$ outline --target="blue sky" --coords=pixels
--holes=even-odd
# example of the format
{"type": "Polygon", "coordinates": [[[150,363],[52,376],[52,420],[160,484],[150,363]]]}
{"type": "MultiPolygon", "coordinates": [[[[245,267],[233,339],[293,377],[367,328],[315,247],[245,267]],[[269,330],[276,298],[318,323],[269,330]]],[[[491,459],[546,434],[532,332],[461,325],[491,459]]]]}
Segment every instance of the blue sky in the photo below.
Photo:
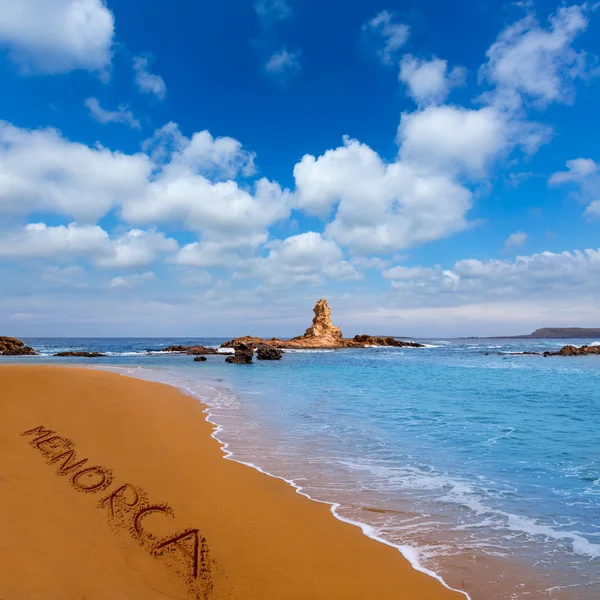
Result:
{"type": "Polygon", "coordinates": [[[425,336],[516,334],[544,326],[598,326],[600,281],[600,170],[598,102],[600,95],[600,4],[464,2],[459,6],[432,0],[381,3],[283,0],[224,0],[219,2],[107,0],[0,0],[0,72],[4,92],[0,97],[0,333],[11,335],[292,335],[303,332],[316,299],[326,297],[343,332],[425,336]]]}

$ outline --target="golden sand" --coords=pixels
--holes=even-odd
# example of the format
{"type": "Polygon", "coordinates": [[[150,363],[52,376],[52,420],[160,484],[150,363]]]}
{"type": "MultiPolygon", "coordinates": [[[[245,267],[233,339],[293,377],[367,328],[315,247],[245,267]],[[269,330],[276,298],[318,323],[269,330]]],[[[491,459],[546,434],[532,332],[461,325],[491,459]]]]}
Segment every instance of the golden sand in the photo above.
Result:
{"type": "Polygon", "coordinates": [[[464,598],[426,575],[416,572],[398,551],[365,537],[358,528],[335,519],[327,506],[298,495],[289,485],[236,462],[225,460],[218,443],[211,436],[214,427],[205,421],[204,405],[168,386],[141,381],[102,371],[56,367],[2,366],[0,372],[0,600],[129,600],[187,599],[284,600],[381,599],[436,600],[464,598]]]}

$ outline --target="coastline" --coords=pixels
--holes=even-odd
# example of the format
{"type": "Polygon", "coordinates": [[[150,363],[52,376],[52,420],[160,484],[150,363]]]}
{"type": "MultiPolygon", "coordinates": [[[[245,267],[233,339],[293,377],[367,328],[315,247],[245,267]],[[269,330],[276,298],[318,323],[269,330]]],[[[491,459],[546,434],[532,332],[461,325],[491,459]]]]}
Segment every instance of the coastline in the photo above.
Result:
{"type": "MultiPolygon", "coordinates": [[[[96,369],[9,365],[2,367],[2,458],[8,489],[0,501],[13,533],[0,547],[0,554],[11,575],[0,584],[0,592],[13,598],[34,596],[35,585],[47,600],[75,592],[87,598],[126,598],[132,590],[146,598],[381,598],[437,599],[466,597],[445,587],[437,580],[414,569],[395,548],[368,537],[369,532],[331,518],[336,506],[311,500],[289,481],[274,476],[266,477],[237,460],[221,460],[229,451],[218,439],[219,427],[209,421],[208,406],[168,385],[148,382],[96,369]],[[139,531],[133,536],[116,521],[104,508],[98,509],[95,490],[79,494],[45,462],[59,451],[51,443],[35,449],[19,434],[42,425],[73,441],[79,454],[100,462],[115,482],[99,491],[109,495],[129,480],[148,496],[140,505],[151,508],[139,518],[152,533],[147,540],[139,531]],[[164,544],[197,527],[206,541],[197,543],[196,552],[204,579],[190,578],[190,565],[194,563],[194,534],[164,544]],[[50,492],[36,499],[34,491],[42,481],[50,492]],[[40,570],[42,554],[53,558],[40,570]],[[57,548],[56,534],[60,530],[62,539],[57,548]],[[77,585],[68,574],[75,570],[77,585]],[[98,565],[110,565],[109,573],[98,565]]],[[[127,507],[134,497],[128,497],[119,515],[126,525],[134,510],[127,507]]],[[[103,480],[98,471],[87,487],[103,480]]]]}

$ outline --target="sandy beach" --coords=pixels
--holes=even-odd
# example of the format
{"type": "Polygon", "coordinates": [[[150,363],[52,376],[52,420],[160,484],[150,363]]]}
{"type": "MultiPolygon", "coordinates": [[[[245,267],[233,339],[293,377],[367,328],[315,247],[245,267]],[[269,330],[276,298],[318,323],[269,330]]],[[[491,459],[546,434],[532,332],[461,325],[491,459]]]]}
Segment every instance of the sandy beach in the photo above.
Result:
{"type": "Polygon", "coordinates": [[[358,528],[335,519],[327,506],[298,495],[288,484],[224,458],[199,402],[166,385],[145,382],[102,371],[59,367],[2,366],[0,370],[0,559],[0,599],[5,600],[94,600],[220,598],[247,599],[384,599],[439,600],[462,597],[428,576],[415,571],[398,551],[367,538],[358,528]]]}

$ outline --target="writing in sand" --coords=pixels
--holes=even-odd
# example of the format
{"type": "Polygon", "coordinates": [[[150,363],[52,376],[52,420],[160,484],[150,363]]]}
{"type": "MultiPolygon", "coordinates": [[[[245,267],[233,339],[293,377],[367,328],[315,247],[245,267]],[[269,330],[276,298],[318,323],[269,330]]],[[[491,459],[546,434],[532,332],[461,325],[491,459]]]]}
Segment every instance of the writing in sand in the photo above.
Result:
{"type": "Polygon", "coordinates": [[[28,444],[39,450],[49,464],[58,464],[57,475],[69,477],[70,485],[77,491],[92,494],[102,494],[97,506],[104,510],[112,524],[125,529],[153,556],[164,557],[177,573],[188,581],[195,596],[204,599],[209,597],[212,587],[208,546],[206,540],[196,528],[181,530],[165,536],[161,536],[151,532],[148,523],[150,515],[160,515],[170,521],[174,519],[174,509],[163,503],[158,504],[150,502],[148,496],[140,487],[127,483],[112,485],[115,479],[112,471],[102,466],[88,464],[88,459],[78,457],[72,440],[58,435],[42,425],[21,433],[22,436],[32,436],[28,444]]]}

